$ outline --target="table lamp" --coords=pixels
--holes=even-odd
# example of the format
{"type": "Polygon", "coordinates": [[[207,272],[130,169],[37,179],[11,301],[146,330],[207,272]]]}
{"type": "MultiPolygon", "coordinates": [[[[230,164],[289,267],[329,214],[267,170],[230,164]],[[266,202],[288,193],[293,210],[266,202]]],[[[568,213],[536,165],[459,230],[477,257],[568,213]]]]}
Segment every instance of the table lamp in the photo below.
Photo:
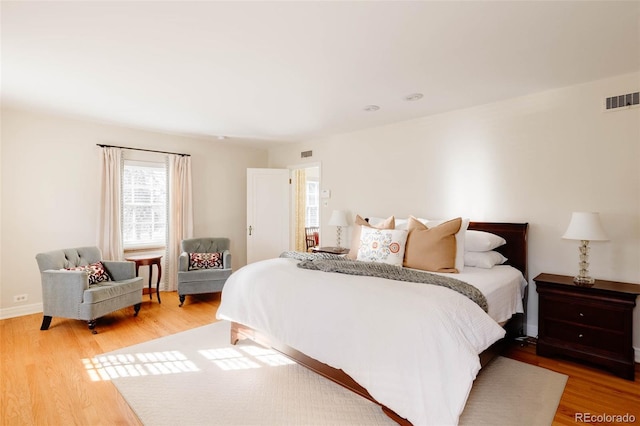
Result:
{"type": "Polygon", "coordinates": [[[589,241],[608,241],[608,238],[601,224],[600,220],[599,213],[587,212],[573,212],[569,225],[565,233],[562,237],[563,239],[580,240],[581,244],[579,247],[579,271],[578,275],[574,277],[573,281],[576,285],[583,286],[592,286],[595,281],[589,274],[588,268],[589,246],[589,241]]]}
{"type": "Polygon", "coordinates": [[[328,224],[332,226],[336,226],[337,228],[336,240],[338,248],[342,248],[341,245],[341,231],[342,227],[347,227],[348,225],[347,217],[345,212],[340,210],[334,210],[329,220],[328,224]]]}

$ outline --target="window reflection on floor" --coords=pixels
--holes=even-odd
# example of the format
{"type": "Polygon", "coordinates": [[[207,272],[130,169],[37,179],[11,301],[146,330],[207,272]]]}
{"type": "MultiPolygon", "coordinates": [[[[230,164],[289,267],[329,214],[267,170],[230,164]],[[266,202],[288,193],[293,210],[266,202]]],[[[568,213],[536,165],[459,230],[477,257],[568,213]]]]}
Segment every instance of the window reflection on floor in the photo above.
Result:
{"type": "MultiPolygon", "coordinates": [[[[181,351],[169,351],[147,352],[141,353],[105,355],[82,359],[85,368],[92,381],[106,381],[123,377],[133,377],[153,375],[167,375],[200,371],[200,368],[181,351]]],[[[224,371],[260,368],[266,366],[274,367],[294,364],[295,362],[275,350],[251,345],[198,350],[198,353],[205,359],[213,363],[224,371]]]]}
{"type": "Polygon", "coordinates": [[[213,362],[224,370],[234,370],[255,368],[259,368],[263,366],[276,366],[293,364],[293,361],[281,354],[273,350],[255,346],[241,346],[236,348],[227,348],[203,350],[199,351],[205,358],[213,362]]]}
{"type": "Polygon", "coordinates": [[[120,377],[131,377],[153,375],[177,374],[179,373],[199,371],[199,368],[180,351],[164,351],[160,352],[153,352],[130,354],[105,355],[83,360],[82,361],[92,381],[102,381],[120,377]]]}

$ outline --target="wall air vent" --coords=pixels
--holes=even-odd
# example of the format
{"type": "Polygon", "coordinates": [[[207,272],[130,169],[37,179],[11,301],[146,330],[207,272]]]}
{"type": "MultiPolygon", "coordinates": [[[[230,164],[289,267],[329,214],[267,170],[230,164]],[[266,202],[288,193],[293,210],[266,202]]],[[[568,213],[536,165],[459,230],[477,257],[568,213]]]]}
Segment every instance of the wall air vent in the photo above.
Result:
{"type": "Polygon", "coordinates": [[[312,150],[308,150],[310,151],[305,151],[301,152],[301,158],[305,158],[312,157],[312,150]]]}
{"type": "Polygon", "coordinates": [[[616,109],[621,108],[625,108],[640,105],[640,92],[635,92],[627,94],[615,96],[606,98],[605,106],[607,111],[616,109]]]}

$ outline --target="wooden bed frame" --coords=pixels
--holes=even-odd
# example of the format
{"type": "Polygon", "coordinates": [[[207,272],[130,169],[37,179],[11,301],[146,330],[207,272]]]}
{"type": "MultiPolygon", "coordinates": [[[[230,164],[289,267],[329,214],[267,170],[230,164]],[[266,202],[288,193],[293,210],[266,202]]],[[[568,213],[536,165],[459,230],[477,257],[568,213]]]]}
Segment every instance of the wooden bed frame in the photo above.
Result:
{"type": "MultiPolygon", "coordinates": [[[[251,328],[235,322],[231,322],[231,342],[234,346],[240,340],[249,339],[261,345],[275,349],[311,370],[331,380],[381,406],[384,413],[400,425],[412,425],[409,421],[401,417],[393,411],[377,401],[360,385],[356,381],[343,371],[332,367],[308,356],[251,328]]],[[[508,242],[497,250],[509,259],[506,263],[520,270],[527,280],[527,239],[528,223],[470,222],[468,229],[489,232],[502,237],[508,242]]],[[[480,354],[480,362],[483,367],[501,353],[509,339],[524,335],[525,315],[516,313],[504,326],[507,331],[507,336],[490,347],[480,354]]],[[[525,288],[523,302],[526,310],[527,291],[525,288]]]]}

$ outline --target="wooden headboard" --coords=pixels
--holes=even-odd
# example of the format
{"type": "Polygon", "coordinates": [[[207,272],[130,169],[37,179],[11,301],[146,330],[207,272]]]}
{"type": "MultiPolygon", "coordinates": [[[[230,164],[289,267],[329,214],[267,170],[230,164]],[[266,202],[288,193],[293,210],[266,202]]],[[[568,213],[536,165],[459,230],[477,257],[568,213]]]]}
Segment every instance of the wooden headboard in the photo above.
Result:
{"type": "Polygon", "coordinates": [[[528,223],[510,223],[488,222],[470,222],[468,229],[489,232],[495,234],[504,238],[507,242],[506,244],[496,249],[496,250],[504,255],[508,260],[506,264],[510,265],[521,271],[525,279],[528,280],[527,269],[527,239],[528,223]]]}

